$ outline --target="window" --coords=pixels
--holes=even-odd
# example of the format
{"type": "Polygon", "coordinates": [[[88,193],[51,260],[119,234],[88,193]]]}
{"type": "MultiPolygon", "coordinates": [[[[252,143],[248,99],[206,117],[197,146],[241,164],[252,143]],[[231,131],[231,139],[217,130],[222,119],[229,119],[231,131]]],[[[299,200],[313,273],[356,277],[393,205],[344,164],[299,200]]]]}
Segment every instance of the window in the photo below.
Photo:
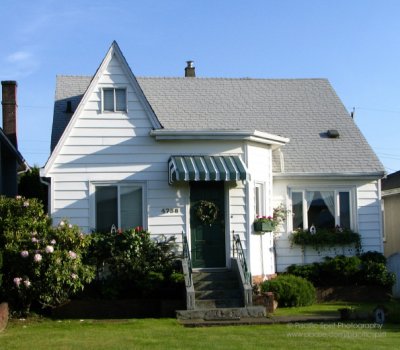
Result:
{"type": "Polygon", "coordinates": [[[109,232],[114,224],[116,228],[128,229],[143,225],[143,189],[141,185],[121,184],[116,185],[99,185],[95,186],[95,204],[96,226],[96,231],[101,232],[109,232]]]}
{"type": "Polygon", "coordinates": [[[265,215],[264,204],[264,187],[262,183],[256,183],[255,185],[254,192],[255,190],[254,196],[255,194],[255,214],[258,215],[265,215]]]}
{"type": "Polygon", "coordinates": [[[291,193],[293,220],[293,230],[298,228],[307,229],[313,225],[317,228],[333,228],[338,225],[344,228],[351,228],[351,209],[350,190],[323,190],[293,190],[291,193]]]}
{"type": "Polygon", "coordinates": [[[127,110],[126,101],[126,89],[122,88],[104,88],[103,91],[103,110],[106,111],[114,112],[119,111],[125,111],[127,110]]]}

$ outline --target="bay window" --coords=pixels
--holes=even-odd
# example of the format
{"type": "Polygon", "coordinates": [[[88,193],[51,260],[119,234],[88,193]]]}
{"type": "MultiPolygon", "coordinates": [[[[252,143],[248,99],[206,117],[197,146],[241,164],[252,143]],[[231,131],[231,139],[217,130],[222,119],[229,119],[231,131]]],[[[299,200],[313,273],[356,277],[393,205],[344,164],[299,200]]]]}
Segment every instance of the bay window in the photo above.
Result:
{"type": "Polygon", "coordinates": [[[350,229],[352,225],[351,194],[350,190],[325,189],[315,190],[298,190],[292,189],[291,194],[293,219],[292,224],[294,230],[298,228],[305,229],[315,226],[317,228],[333,228],[337,226],[350,229]]]}
{"type": "Polygon", "coordinates": [[[95,191],[94,195],[95,199],[95,224],[97,232],[110,232],[113,225],[117,228],[124,230],[134,228],[138,226],[143,226],[143,187],[139,184],[102,184],[95,186],[95,191]]]}

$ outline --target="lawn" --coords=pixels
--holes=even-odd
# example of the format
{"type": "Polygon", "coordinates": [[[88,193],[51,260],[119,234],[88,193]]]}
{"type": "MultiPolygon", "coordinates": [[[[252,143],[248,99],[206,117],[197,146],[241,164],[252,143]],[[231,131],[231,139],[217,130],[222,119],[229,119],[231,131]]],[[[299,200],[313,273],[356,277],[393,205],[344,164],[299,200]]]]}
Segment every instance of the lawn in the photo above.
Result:
{"type": "Polygon", "coordinates": [[[369,324],[352,322],[348,323],[296,323],[281,325],[241,326],[208,327],[198,328],[184,328],[174,319],[90,320],[53,320],[37,318],[25,320],[12,320],[5,331],[0,334],[0,349],[40,349],[97,349],[247,349],[321,349],[325,348],[334,349],[389,349],[396,348],[400,342],[400,329],[399,325],[386,324],[380,329],[361,328],[369,324]]]}

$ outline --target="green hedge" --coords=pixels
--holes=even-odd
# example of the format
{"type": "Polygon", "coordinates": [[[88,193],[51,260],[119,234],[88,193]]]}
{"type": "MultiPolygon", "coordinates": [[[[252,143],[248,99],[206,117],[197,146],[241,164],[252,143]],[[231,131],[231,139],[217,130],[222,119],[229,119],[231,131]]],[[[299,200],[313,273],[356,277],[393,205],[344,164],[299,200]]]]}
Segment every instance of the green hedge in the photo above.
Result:
{"type": "Polygon", "coordinates": [[[395,276],[387,270],[386,263],[386,258],[380,252],[367,252],[357,256],[348,257],[341,255],[334,257],[325,257],[323,262],[304,265],[292,265],[287,268],[288,273],[304,278],[308,280],[317,286],[348,285],[373,285],[391,288],[395,282],[395,276]]]}
{"type": "Polygon", "coordinates": [[[310,282],[303,278],[291,275],[279,275],[278,277],[261,283],[260,288],[261,292],[273,292],[278,304],[282,307],[304,306],[313,304],[316,299],[316,291],[314,287],[310,282]]]}

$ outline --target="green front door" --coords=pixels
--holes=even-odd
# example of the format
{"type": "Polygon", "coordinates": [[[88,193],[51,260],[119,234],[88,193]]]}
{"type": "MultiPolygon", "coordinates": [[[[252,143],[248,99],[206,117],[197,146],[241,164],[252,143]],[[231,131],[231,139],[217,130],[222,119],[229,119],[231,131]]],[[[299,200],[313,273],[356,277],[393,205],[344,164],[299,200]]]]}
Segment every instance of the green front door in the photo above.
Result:
{"type": "Polygon", "coordinates": [[[190,187],[190,218],[192,263],[194,268],[203,268],[226,267],[225,237],[225,219],[224,182],[191,182],[190,187]]]}

